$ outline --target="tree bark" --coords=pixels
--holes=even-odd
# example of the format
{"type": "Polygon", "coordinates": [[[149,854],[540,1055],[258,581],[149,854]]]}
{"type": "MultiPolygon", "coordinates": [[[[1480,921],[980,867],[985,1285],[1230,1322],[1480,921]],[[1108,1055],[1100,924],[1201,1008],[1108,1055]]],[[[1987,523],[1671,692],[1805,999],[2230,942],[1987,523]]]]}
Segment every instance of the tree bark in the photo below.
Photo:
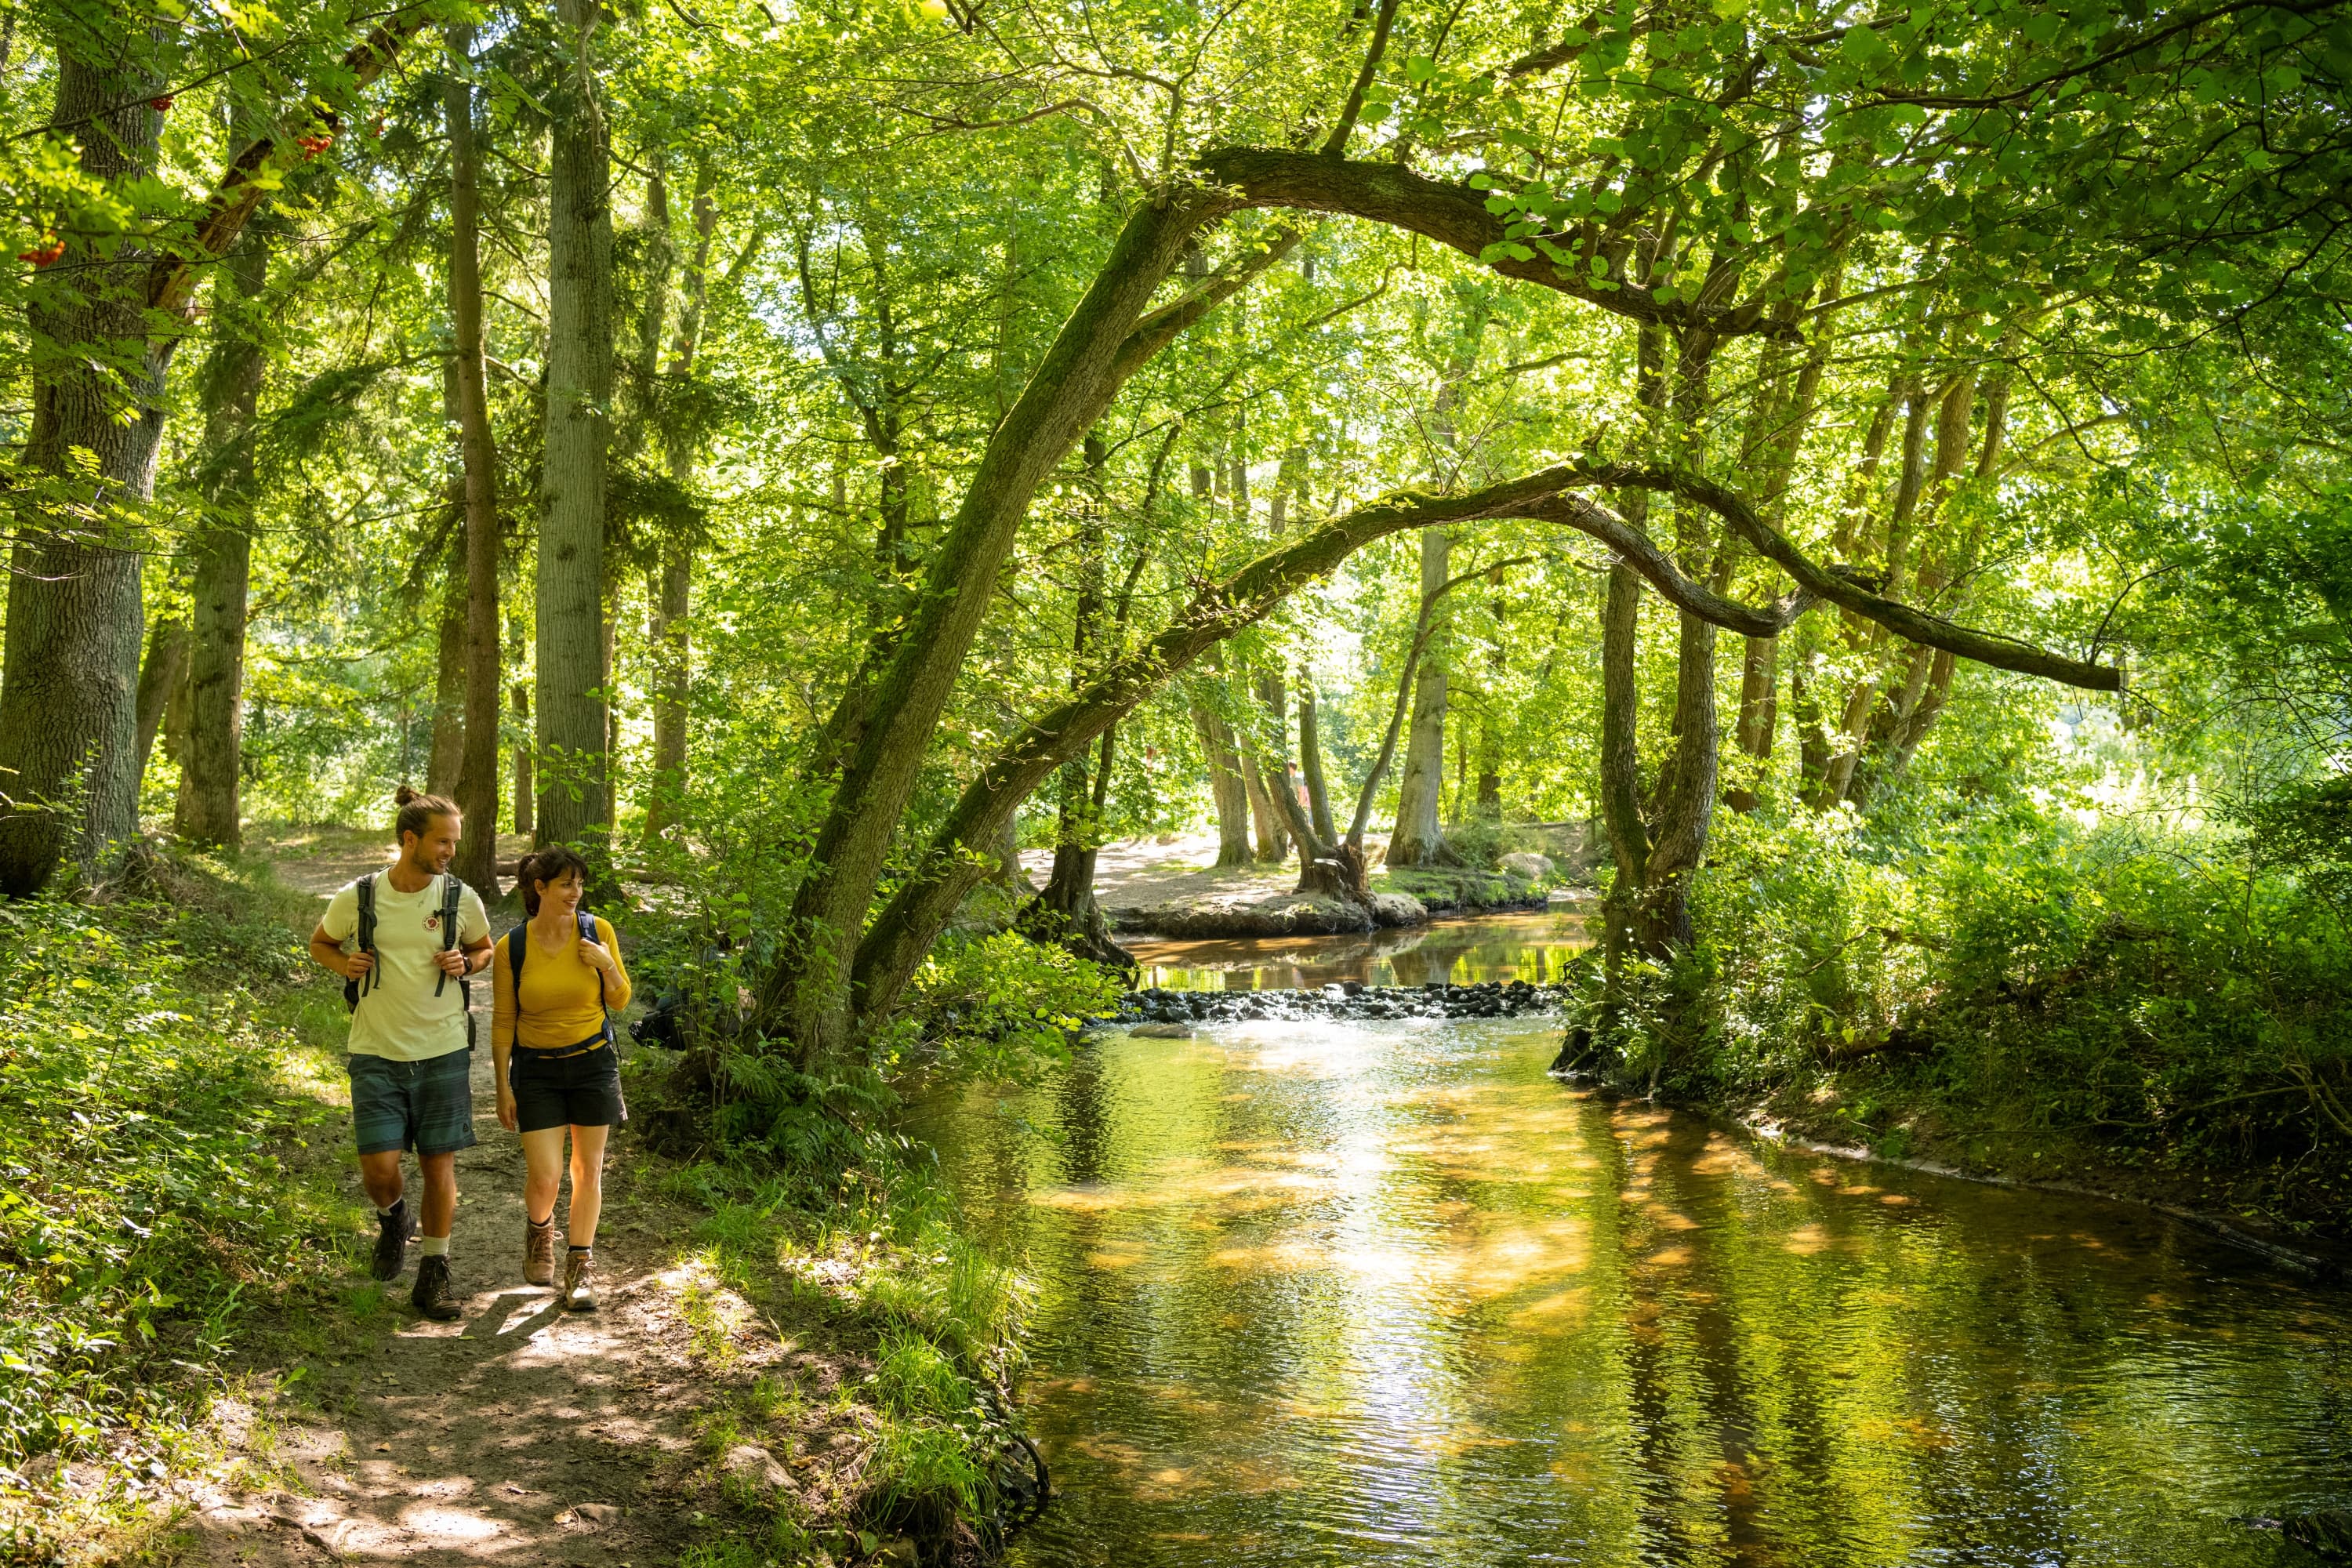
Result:
{"type": "MultiPolygon", "coordinates": [[[[463,752],[467,641],[466,562],[462,537],[452,537],[446,567],[435,587],[437,609],[436,677],[432,707],[425,793],[453,798],[463,752]]],[[[463,473],[452,473],[448,486],[462,515],[463,473]]]]}
{"type": "Polygon", "coordinates": [[[1195,730],[1201,742],[1209,773],[1219,831],[1220,844],[1216,865],[1222,868],[1249,865],[1254,859],[1250,836],[1250,801],[1230,730],[1222,715],[1196,696],[1191,706],[1195,730]]]}
{"type": "Polygon", "coordinates": [[[604,648],[604,567],[614,362],[612,323],[612,226],[608,134],[595,78],[592,39],[602,18],[599,0],[557,0],[557,18],[572,59],[555,107],[549,194],[549,317],[546,416],[537,581],[537,843],[583,847],[599,861],[608,843],[608,722],[604,648]]]}
{"type": "Polygon", "coordinates": [[[1338,835],[1332,816],[1319,740],[1319,712],[1316,689],[1304,667],[1298,671],[1298,723],[1301,763],[1309,796],[1310,817],[1316,839],[1325,843],[1336,842],[1338,835]]]}
{"type": "MultiPolygon", "coordinates": [[[[535,832],[536,788],[534,774],[535,746],[528,739],[515,745],[513,759],[513,831],[538,842],[535,832]]],[[[520,680],[511,687],[511,704],[518,730],[526,736],[532,734],[530,688],[520,680]]]]}
{"type": "Polygon", "coordinates": [[[451,155],[452,245],[447,279],[464,510],[465,669],[461,752],[454,795],[467,825],[454,866],[458,877],[490,900],[498,895],[497,853],[501,686],[499,580],[501,543],[498,506],[497,452],[487,404],[479,252],[479,180],[470,70],[473,28],[455,23],[445,33],[452,62],[465,62],[469,77],[452,74],[444,80],[444,112],[451,155]]]}
{"type": "MultiPolygon", "coordinates": [[[[0,675],[0,790],[16,806],[0,816],[0,894],[22,897],[45,886],[70,844],[86,874],[93,877],[112,846],[137,834],[136,692],[143,622],[140,560],[131,534],[152,491],[163,416],[163,380],[171,340],[151,344],[145,308],[148,258],[129,244],[102,255],[90,239],[68,235],[64,256],[28,294],[33,408],[23,468],[40,481],[17,498],[6,604],[5,675],[0,675]],[[96,485],[72,477],[86,460],[96,485]]],[[[74,44],[98,42],[72,27],[62,34],[53,123],[78,143],[80,173],[103,184],[152,172],[162,115],[148,104],[162,84],[134,61],[146,52],[134,47],[85,58],[74,44]]]]}
{"type": "Polygon", "coordinates": [[[1245,741],[1242,752],[1243,772],[1251,818],[1255,828],[1255,859],[1261,863],[1278,864],[1288,858],[1290,837],[1287,824],[1275,795],[1278,786],[1271,784],[1259,760],[1259,748],[1252,742],[1245,741]]]}
{"type": "Polygon", "coordinates": [[[263,236],[251,231],[215,271],[212,319],[213,345],[199,383],[207,412],[205,467],[198,488],[205,502],[205,520],[194,542],[192,594],[193,630],[187,686],[188,725],[173,830],[184,841],[236,848],[241,846],[241,740],[253,521],[257,502],[252,427],[265,375],[265,359],[249,312],[267,282],[268,252],[263,236]]]}
{"type": "MultiPolygon", "coordinates": [[[[1750,780],[1759,775],[1772,755],[1777,717],[1777,671],[1779,639],[1749,637],[1744,642],[1740,706],[1735,740],[1739,751],[1754,763],[1745,776],[1750,780]]],[[[1742,814],[1755,811],[1759,798],[1751,782],[1724,791],[1726,803],[1742,814]]]]}
{"type": "Polygon", "coordinates": [[[135,699],[136,722],[134,765],[142,781],[158,734],[163,728],[168,709],[185,690],[192,634],[187,618],[169,611],[158,614],[151,626],[141,668],[135,699]]]}
{"type": "MultiPolygon", "coordinates": [[[[1442,610],[1433,627],[1434,647],[1423,651],[1416,675],[1412,716],[1407,738],[1395,825],[1386,848],[1385,862],[1391,867],[1451,866],[1459,860],[1444,839],[1440,821],[1444,761],[1444,731],[1448,698],[1444,641],[1445,623],[1442,610]]],[[[1424,601],[1432,598],[1448,580],[1450,540],[1445,530],[1423,531],[1420,542],[1420,586],[1424,601]]]]}
{"type": "Polygon", "coordinates": [[[1650,839],[1642,807],[1637,744],[1639,696],[1638,642],[1641,579],[1622,563],[1609,572],[1601,616],[1602,686],[1599,777],[1602,819],[1610,842],[1615,874],[1604,915],[1610,931],[1607,952],[1612,956],[1622,952],[1625,931],[1647,886],[1650,839]]]}

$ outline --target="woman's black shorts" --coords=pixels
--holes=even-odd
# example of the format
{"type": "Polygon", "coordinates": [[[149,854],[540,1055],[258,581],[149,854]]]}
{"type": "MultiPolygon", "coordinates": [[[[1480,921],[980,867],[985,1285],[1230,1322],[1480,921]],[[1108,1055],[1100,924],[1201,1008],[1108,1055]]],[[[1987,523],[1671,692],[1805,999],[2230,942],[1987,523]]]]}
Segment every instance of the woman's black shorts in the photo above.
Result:
{"type": "Polygon", "coordinates": [[[609,1040],[595,1048],[571,1055],[562,1051],[541,1052],[518,1046],[511,1052],[509,1080],[516,1100],[519,1131],[528,1132],[565,1126],[614,1126],[627,1119],[619,1077],[617,1051],[609,1040]]]}

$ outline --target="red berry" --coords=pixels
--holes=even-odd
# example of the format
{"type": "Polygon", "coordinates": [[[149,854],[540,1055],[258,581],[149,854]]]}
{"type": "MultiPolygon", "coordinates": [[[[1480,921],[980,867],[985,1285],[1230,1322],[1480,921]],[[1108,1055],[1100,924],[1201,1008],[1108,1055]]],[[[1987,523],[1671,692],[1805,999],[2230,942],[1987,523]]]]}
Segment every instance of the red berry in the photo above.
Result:
{"type": "Polygon", "coordinates": [[[47,267],[61,258],[66,248],[62,239],[53,239],[46,245],[18,254],[18,259],[29,263],[37,269],[47,267]]]}
{"type": "Polygon", "coordinates": [[[174,103],[174,95],[165,94],[151,100],[151,108],[160,112],[168,112],[174,103]]]}

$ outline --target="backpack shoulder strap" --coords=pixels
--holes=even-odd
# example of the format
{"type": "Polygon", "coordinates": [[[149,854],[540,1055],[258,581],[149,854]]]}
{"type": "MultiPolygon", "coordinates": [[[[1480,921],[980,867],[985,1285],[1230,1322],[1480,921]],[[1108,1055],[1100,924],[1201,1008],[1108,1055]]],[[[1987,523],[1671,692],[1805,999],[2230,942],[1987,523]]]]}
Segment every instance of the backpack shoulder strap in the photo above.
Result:
{"type": "MultiPolygon", "coordinates": [[[[457,946],[457,921],[465,885],[453,874],[444,872],[440,916],[443,950],[447,951],[457,946]]],[[[436,996],[443,994],[449,977],[445,971],[436,983],[436,996]]],[[[461,976],[459,982],[461,997],[466,998],[469,1005],[470,996],[468,982],[461,976]]]]}
{"type": "Polygon", "coordinates": [[[513,927],[508,934],[505,944],[519,1010],[520,1006],[520,987],[528,945],[528,921],[513,927]]]}
{"type": "MultiPolygon", "coordinates": [[[[380,873],[371,872],[358,879],[354,885],[357,908],[356,938],[358,950],[372,956],[375,955],[375,885],[380,873]]],[[[373,965],[359,983],[360,994],[363,995],[373,989],[381,978],[377,969],[373,965]]]]}
{"type": "MultiPolygon", "coordinates": [[[[583,907],[575,911],[582,939],[593,942],[599,941],[595,917],[583,907]]],[[[604,1003],[606,985],[601,970],[597,973],[600,996],[600,1007],[604,1003]]],[[[610,1032],[609,1017],[606,1022],[606,1031],[610,1032]]]]}

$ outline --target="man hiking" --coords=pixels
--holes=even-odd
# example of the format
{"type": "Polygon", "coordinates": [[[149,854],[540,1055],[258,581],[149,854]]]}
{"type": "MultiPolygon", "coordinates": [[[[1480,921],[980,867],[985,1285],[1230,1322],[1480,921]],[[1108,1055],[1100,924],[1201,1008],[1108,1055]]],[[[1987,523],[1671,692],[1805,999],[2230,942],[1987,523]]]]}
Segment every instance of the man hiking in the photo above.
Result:
{"type": "Polygon", "coordinates": [[[309,942],[313,959],[344,978],[352,1013],[347,1065],[362,1184],[381,1225],[370,1272],[382,1282],[396,1279],[404,1268],[411,1222],[404,1196],[403,1151],[415,1150],[422,1179],[420,1260],[411,1302],[425,1317],[446,1321],[460,1316],[446,1257],[457,1200],[455,1153],[474,1144],[470,1080],[472,1053],[466,977],[488,966],[494,950],[481,898],[447,873],[462,828],[461,816],[452,801],[402,786],[396,794],[397,861],[339,889],[309,942]]]}

